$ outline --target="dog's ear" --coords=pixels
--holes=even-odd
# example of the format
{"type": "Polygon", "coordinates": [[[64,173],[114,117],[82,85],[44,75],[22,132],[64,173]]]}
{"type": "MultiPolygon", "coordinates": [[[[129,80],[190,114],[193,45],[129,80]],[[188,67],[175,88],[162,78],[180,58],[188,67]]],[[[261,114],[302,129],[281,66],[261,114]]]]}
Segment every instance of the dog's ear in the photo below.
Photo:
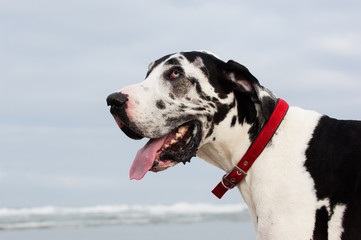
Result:
{"type": "Polygon", "coordinates": [[[256,109],[258,118],[262,121],[266,121],[272,113],[276,105],[277,99],[271,91],[267,89],[260,85],[259,81],[254,77],[246,67],[230,59],[222,68],[223,72],[223,76],[233,85],[233,90],[237,95],[237,92],[242,94],[248,96],[253,103],[256,109]]]}
{"type": "Polygon", "coordinates": [[[254,77],[246,67],[232,60],[229,60],[223,67],[223,73],[226,79],[231,81],[231,82],[235,83],[234,88],[239,91],[250,94],[251,95],[256,94],[256,89],[259,85],[259,84],[258,80],[254,77]]]}

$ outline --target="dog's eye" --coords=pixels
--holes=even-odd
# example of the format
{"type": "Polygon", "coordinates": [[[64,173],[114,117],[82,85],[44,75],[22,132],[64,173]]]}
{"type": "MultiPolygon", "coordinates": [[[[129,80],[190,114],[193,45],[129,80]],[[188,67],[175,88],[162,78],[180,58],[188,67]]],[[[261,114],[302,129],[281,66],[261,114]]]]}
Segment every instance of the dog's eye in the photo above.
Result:
{"type": "Polygon", "coordinates": [[[170,75],[170,78],[173,79],[177,78],[181,75],[180,74],[177,70],[173,70],[170,75]]]}

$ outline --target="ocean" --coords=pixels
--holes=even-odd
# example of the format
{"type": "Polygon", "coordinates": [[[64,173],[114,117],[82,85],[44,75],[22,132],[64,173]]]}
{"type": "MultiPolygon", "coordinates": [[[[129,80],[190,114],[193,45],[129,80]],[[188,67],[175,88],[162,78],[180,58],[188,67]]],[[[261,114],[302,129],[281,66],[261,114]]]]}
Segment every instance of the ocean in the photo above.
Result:
{"type": "Polygon", "coordinates": [[[248,212],[247,207],[243,204],[176,203],[165,205],[108,205],[77,207],[48,206],[27,208],[0,208],[0,240],[12,240],[33,239],[42,240],[49,239],[54,240],[67,239],[108,240],[115,239],[138,240],[146,238],[159,240],[172,239],[206,239],[210,240],[232,238],[238,233],[240,239],[255,239],[255,233],[248,212]]]}

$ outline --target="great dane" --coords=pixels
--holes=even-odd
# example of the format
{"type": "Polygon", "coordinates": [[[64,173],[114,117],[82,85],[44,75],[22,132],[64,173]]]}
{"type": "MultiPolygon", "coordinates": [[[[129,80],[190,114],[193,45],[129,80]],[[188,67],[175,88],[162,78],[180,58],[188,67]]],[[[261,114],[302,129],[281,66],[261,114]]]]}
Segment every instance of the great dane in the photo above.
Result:
{"type": "MultiPolygon", "coordinates": [[[[162,171],[181,162],[186,164],[195,154],[228,173],[232,172],[245,154],[255,142],[274,113],[279,101],[271,91],[261,85],[245,66],[231,60],[224,62],[210,52],[195,51],[176,53],[162,57],[150,64],[144,82],[126,87],[108,96],[107,102],[111,107],[111,112],[122,131],[132,139],[150,138],[149,142],[137,153],[130,170],[130,179],[141,179],[149,171],[162,171]]],[[[257,234],[257,239],[288,240],[300,239],[304,240],[317,239],[361,239],[361,121],[337,120],[313,111],[306,110],[296,107],[289,107],[287,112],[262,150],[246,173],[239,170],[244,178],[236,185],[248,206],[257,234]]],[[[228,180],[223,178],[222,185],[229,189],[228,180]]]]}

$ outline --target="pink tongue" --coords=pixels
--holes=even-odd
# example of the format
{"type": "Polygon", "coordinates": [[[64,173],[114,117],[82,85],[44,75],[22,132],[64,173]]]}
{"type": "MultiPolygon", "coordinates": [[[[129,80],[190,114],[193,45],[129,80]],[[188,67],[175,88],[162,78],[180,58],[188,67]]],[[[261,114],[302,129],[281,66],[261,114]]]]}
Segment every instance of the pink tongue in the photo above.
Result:
{"type": "Polygon", "coordinates": [[[141,149],[138,151],[130,170],[130,180],[134,179],[138,180],[142,179],[147,172],[151,169],[155,160],[157,151],[160,149],[166,140],[168,135],[165,136],[157,139],[153,139],[149,140],[145,146],[141,149]]]}

